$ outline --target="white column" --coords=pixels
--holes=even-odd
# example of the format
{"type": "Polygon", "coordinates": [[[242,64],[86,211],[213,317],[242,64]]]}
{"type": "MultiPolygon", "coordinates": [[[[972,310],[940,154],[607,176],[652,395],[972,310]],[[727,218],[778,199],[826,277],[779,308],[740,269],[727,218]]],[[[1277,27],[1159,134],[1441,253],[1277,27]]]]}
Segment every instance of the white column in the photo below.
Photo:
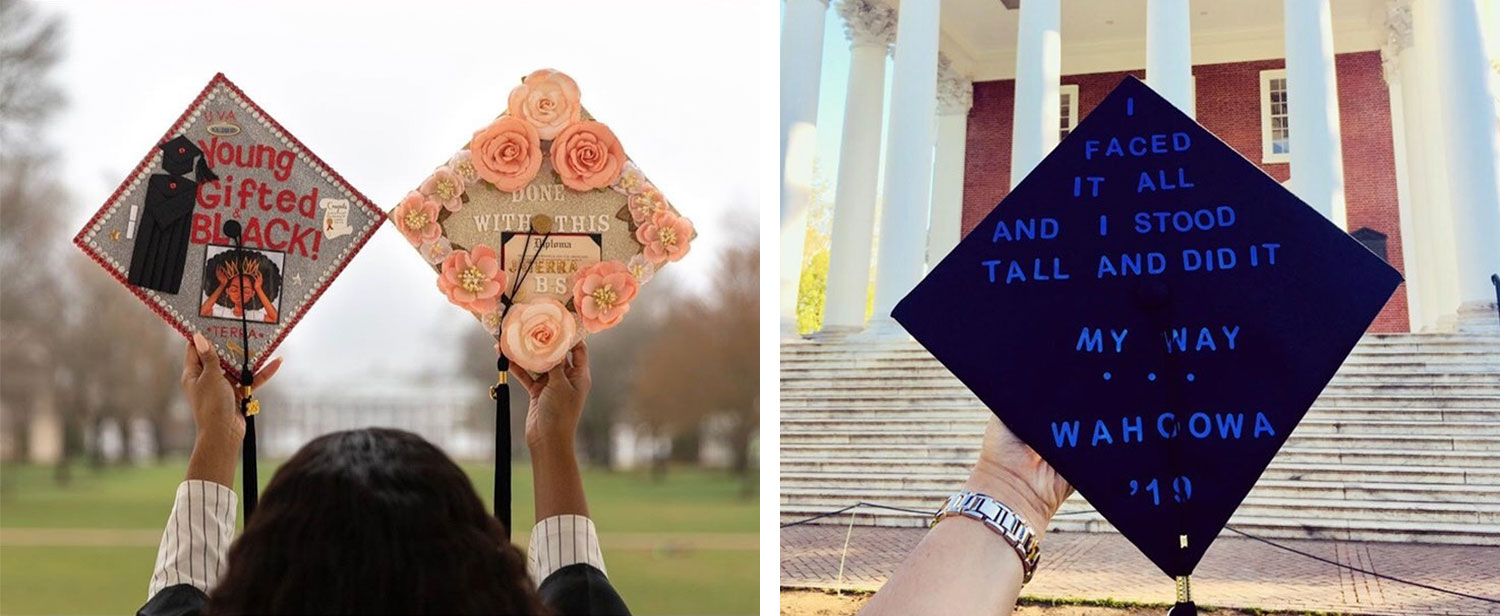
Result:
{"type": "Polygon", "coordinates": [[[1284,0],[1286,63],[1289,113],[1291,190],[1341,228],[1347,229],[1333,43],[1329,0],[1284,0]]]}
{"type": "Polygon", "coordinates": [[[1452,242],[1455,250],[1460,329],[1466,329],[1472,324],[1488,329],[1500,329],[1495,310],[1495,290],[1489,276],[1500,271],[1500,173],[1496,173],[1500,157],[1500,131],[1497,127],[1495,102],[1489,87],[1490,69],[1480,28],[1478,7],[1475,0],[1421,0],[1416,19],[1431,19],[1439,88],[1434,93],[1446,139],[1453,227],[1452,242]]]}
{"type": "Polygon", "coordinates": [[[1014,95],[1013,128],[1010,184],[1013,189],[1058,143],[1060,129],[1060,69],[1061,65],[1060,0],[1027,0],[1020,5],[1017,41],[1017,62],[1014,95]]]}
{"type": "Polygon", "coordinates": [[[1146,83],[1154,90],[1191,117],[1195,116],[1195,106],[1191,68],[1190,10],[1188,0],[1147,0],[1146,83]]]}
{"type": "Polygon", "coordinates": [[[1381,51],[1383,76],[1388,88],[1391,116],[1394,167],[1397,183],[1398,213],[1402,255],[1401,267],[1405,277],[1409,331],[1420,331],[1424,322],[1423,292],[1427,289],[1427,273],[1422,269],[1431,262],[1422,255],[1425,249],[1413,201],[1419,193],[1421,180],[1413,169],[1412,156],[1416,148],[1409,139],[1407,132],[1413,121],[1407,109],[1403,83],[1403,60],[1409,60],[1412,54],[1408,53],[1412,42],[1409,4],[1402,0],[1389,0],[1387,7],[1387,42],[1381,51]]]}
{"type": "Polygon", "coordinates": [[[780,63],[781,173],[782,190],[780,220],[782,226],[779,276],[781,329],[783,335],[795,335],[796,302],[805,239],[807,207],[811,192],[813,156],[816,148],[816,119],[824,23],[828,0],[785,0],[781,38],[780,63]]]}
{"type": "Polygon", "coordinates": [[[933,159],[934,120],[939,39],[940,0],[902,0],[899,11],[885,167],[875,301],[869,332],[874,337],[905,337],[905,332],[890,317],[892,309],[920,279],[923,273],[923,253],[933,159]]]}
{"type": "Polygon", "coordinates": [[[1430,15],[1431,7],[1424,3],[1412,2],[1413,46],[1407,53],[1412,55],[1413,81],[1405,98],[1410,116],[1419,115],[1421,149],[1424,166],[1423,174],[1428,206],[1418,208],[1419,229],[1429,246],[1426,253],[1432,260],[1428,268],[1428,290],[1424,291],[1424,317],[1427,331],[1451,331],[1455,328],[1459,302],[1457,284],[1455,247],[1453,242],[1454,222],[1452,211],[1452,188],[1449,175],[1447,138],[1443,125],[1441,103],[1437,100],[1440,89],[1436,38],[1438,34],[1430,15]]]}
{"type": "Polygon", "coordinates": [[[962,217],[968,113],[972,105],[973,92],[972,81],[952,69],[945,57],[939,63],[937,111],[937,133],[926,256],[927,268],[932,268],[954,248],[960,239],[962,217]]]}
{"type": "Polygon", "coordinates": [[[846,333],[863,329],[869,289],[881,141],[881,126],[886,58],[895,35],[895,12],[884,4],[870,0],[842,0],[836,7],[844,20],[846,33],[851,42],[851,55],[832,228],[822,333],[846,333]]]}

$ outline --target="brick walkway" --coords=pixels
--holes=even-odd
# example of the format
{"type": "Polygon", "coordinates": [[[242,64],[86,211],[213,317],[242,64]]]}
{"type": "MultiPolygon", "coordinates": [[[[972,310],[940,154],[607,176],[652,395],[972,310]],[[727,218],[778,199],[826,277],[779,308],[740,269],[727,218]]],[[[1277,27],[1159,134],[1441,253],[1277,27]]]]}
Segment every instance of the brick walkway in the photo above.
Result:
{"type": "MultiPolygon", "coordinates": [[[[1357,614],[1500,614],[1500,604],[1452,596],[1339,568],[1255,541],[1226,534],[1215,541],[1193,576],[1194,598],[1201,604],[1226,607],[1297,611],[1322,611],[1357,614]]],[[[1053,533],[1044,537],[1042,566],[1023,594],[1035,598],[1104,599],[1148,603],[1170,603],[1174,598],[1174,584],[1120,535],[1112,533],[1053,533]]],[[[792,527],[781,531],[781,580],[783,587],[866,590],[877,590],[905,556],[920,540],[926,529],[854,526],[840,583],[840,562],[848,526],[835,524],[792,527]]],[[[1500,547],[1483,547],[1304,540],[1275,540],[1281,544],[1355,567],[1469,594],[1500,599],[1500,547]]]]}

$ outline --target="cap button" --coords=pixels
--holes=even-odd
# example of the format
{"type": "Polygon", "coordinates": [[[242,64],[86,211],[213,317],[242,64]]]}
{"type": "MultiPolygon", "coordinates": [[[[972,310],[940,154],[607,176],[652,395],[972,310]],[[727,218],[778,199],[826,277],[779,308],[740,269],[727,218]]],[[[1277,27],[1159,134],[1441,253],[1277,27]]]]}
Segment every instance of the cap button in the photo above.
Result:
{"type": "Polygon", "coordinates": [[[181,154],[186,152],[184,151],[186,151],[184,147],[179,147],[178,149],[178,153],[181,154]]]}

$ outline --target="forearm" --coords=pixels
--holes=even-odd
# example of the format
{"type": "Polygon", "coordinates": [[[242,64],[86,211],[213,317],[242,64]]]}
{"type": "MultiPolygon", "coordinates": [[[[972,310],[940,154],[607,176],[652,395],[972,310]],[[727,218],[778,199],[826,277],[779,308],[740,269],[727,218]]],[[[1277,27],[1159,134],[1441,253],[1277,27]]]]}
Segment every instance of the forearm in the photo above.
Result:
{"type": "Polygon", "coordinates": [[[195,440],[186,471],[186,479],[208,481],[230,488],[234,485],[238,455],[240,444],[229,437],[206,434],[199,434],[195,440]]]}
{"type": "Polygon", "coordinates": [[[535,518],[539,521],[553,516],[569,514],[589,516],[580,471],[572,442],[547,445],[532,446],[531,457],[534,486],[535,518]]]}
{"type": "Polygon", "coordinates": [[[190,585],[206,593],[212,590],[224,569],[225,557],[234,535],[237,501],[235,493],[219,482],[189,479],[178,486],[172,510],[168,518],[156,558],[156,565],[147,590],[150,598],[166,588],[180,584],[190,585]]]}
{"type": "MultiPolygon", "coordinates": [[[[860,613],[864,616],[916,614],[958,614],[977,613],[1005,615],[1012,613],[1023,583],[1024,567],[1015,549],[1000,535],[980,521],[961,516],[950,516],[937,524],[860,613]]],[[[1024,490],[1012,478],[975,470],[963,489],[990,496],[1016,511],[1033,528],[1039,541],[1053,513],[1024,490]]]]}
{"type": "Polygon", "coordinates": [[[884,586],[859,613],[863,616],[926,614],[940,615],[959,614],[995,614],[1001,616],[1011,614],[1022,585],[1023,569],[1015,551],[996,533],[979,521],[961,517],[954,517],[943,521],[931,530],[884,586]]]}

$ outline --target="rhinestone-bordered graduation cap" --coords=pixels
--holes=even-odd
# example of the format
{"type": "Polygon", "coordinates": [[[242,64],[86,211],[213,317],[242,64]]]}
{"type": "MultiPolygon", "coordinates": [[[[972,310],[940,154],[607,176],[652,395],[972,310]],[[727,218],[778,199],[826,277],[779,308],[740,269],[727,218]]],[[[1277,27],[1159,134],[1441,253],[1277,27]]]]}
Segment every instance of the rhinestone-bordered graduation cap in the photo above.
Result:
{"type": "Polygon", "coordinates": [[[504,112],[475,131],[455,154],[435,169],[389,213],[393,224],[438,273],[437,287],[452,304],[472,314],[499,343],[499,349],[509,360],[532,372],[545,372],[563,360],[567,350],[587,334],[609,329],[622,321],[641,287],[660,269],[685,257],[697,232],[629,158],[610,127],[594,119],[582,105],[579,86],[565,73],[544,68],[530,73],[510,92],[504,112]]]}
{"type": "Polygon", "coordinates": [[[225,369],[237,378],[242,367],[244,339],[248,339],[250,368],[256,371],[384,220],[384,214],[221,74],[215,76],[75,237],[75,244],[182,334],[202,333],[217,347],[225,369]],[[225,229],[228,222],[236,221],[242,235],[239,249],[225,229]]]}
{"type": "Polygon", "coordinates": [[[892,316],[1166,574],[1188,575],[1401,281],[1395,270],[1137,79],[1127,78],[1038,165],[896,308],[892,316]]]}

